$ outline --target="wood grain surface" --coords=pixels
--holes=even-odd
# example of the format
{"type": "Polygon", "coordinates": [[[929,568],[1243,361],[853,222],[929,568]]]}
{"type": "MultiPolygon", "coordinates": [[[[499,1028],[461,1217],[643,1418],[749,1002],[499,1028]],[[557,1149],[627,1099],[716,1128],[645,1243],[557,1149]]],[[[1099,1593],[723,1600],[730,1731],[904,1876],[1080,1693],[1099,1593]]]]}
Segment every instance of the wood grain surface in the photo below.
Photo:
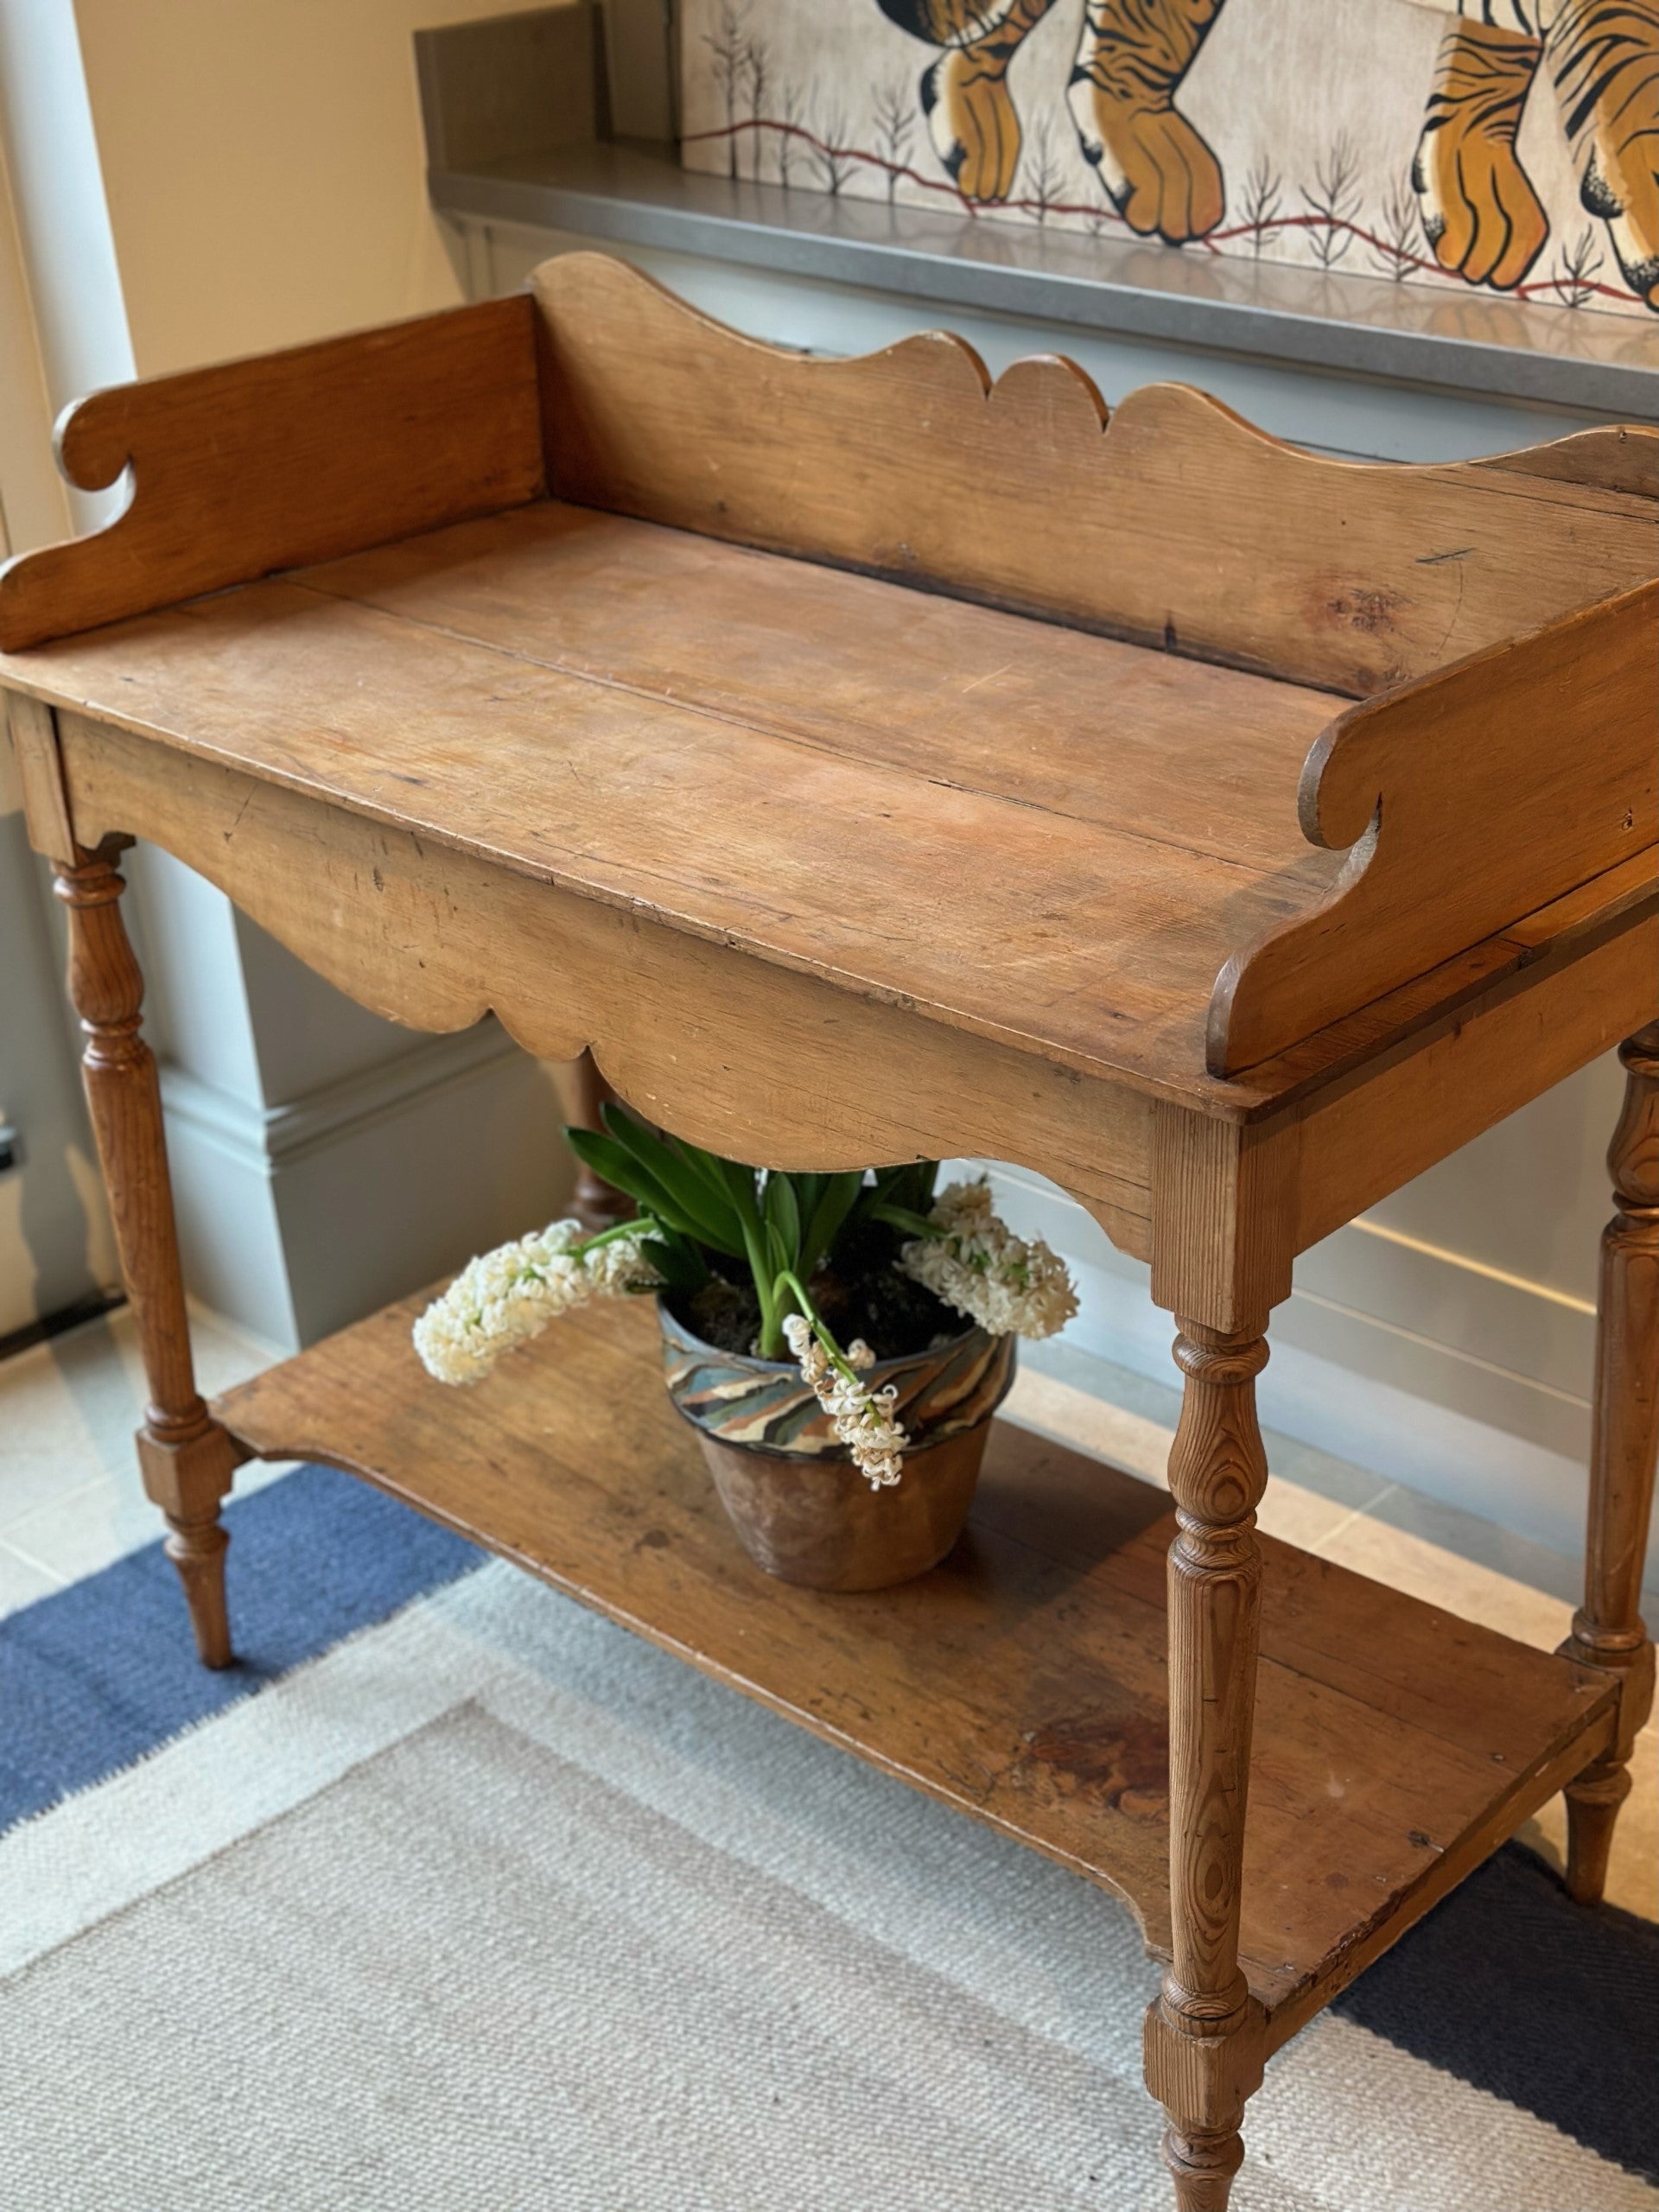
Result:
{"type": "Polygon", "coordinates": [[[283,785],[527,877],[1084,1071],[1118,1071],[1153,1086],[1202,1079],[1208,995],[1229,952],[1319,899],[1341,862],[1303,841],[1294,813],[1300,762],[1333,705],[1325,695],[634,523],[542,505],[440,533],[426,543],[247,588],[6,658],[0,671],[66,707],[283,785]]]}
{"type": "MultiPolygon", "coordinates": [[[[1079,1196],[1122,1249],[1151,1257],[1153,1100],[1132,1084],[1081,1077],[1039,1057],[876,1003],[586,899],[188,753],[66,715],[63,742],[84,835],[95,840],[118,822],[162,844],[232,893],[265,928],[366,1007],[419,1028],[458,1029],[493,1007],[519,1041],[544,1058],[568,1058],[592,1043],[607,1075],[640,1110],[693,1140],[777,1166],[827,1168],[920,1155],[982,1154],[1034,1166],[1079,1196]]],[[[1275,1243],[1219,1251],[1217,1236],[1236,1219],[1242,1157],[1173,1116],[1158,1298],[1220,1323],[1230,1294],[1257,1311],[1283,1294],[1284,1243],[1300,1251],[1659,1013],[1659,894],[1634,865],[1607,920],[1586,894],[1573,894],[1472,960],[1401,995],[1398,1010],[1333,1035],[1328,1065],[1305,1049],[1224,1084],[1200,1077],[1205,1116],[1256,1117],[1284,1184],[1275,1243]],[[1191,1151],[1193,1187],[1210,1174],[1215,1202],[1199,1219],[1169,1211],[1190,1179],[1180,1161],[1191,1151]]]]}
{"type": "Polygon", "coordinates": [[[166,1515],[168,1552],[181,1578],[200,1656],[208,1668],[227,1668],[233,1657],[226,1599],[225,1554],[228,1541],[219,1510],[243,1453],[213,1418],[196,1390],[155,1057],[140,1033],[143,981],[121,918],[118,844],[58,863],[54,888],[67,913],[70,995],[86,1039],[82,1066],[89,1109],[149,1394],[137,1445],[147,1493],[166,1515]]]}
{"type": "Polygon", "coordinates": [[[1263,1560],[1254,1516],[1268,1483],[1268,1463],[1255,1412],[1255,1382],[1268,1353],[1260,1332],[1220,1334],[1181,1317],[1174,1355],[1185,1379],[1181,1414],[1168,1462],[1176,1528],[1168,1554],[1171,1950],[1169,1966],[1146,2021],[1147,2085],[1166,2108],[1165,2153],[1183,2208],[1225,2203],[1230,2179],[1243,2162],[1243,2105],[1262,2082],[1265,2022],[1240,1961],[1245,1845],[1260,1646],[1263,1560]]]}
{"type": "Polygon", "coordinates": [[[1133,394],[1111,413],[1081,369],[1056,357],[1019,362],[995,383],[963,341],[935,334],[854,361],[809,359],[726,331],[622,264],[576,253],[546,262],[530,280],[541,313],[550,486],[561,497],[1109,630],[1157,648],[1222,660],[1360,697],[1414,677],[1650,578],[1659,566],[1659,430],[1587,430],[1538,450],[1480,462],[1403,467],[1331,461],[1282,444],[1189,387],[1159,385],[1133,394]]]}
{"type": "MultiPolygon", "coordinates": [[[[643,1301],[574,1312],[473,1393],[449,1391],[423,1374],[408,1340],[419,1299],[394,1306],[216,1401],[215,1411],[258,1453],[325,1459],[363,1474],[748,1694],[1127,1897],[1156,1953],[1170,1951],[1164,1561],[1173,1529],[1164,1493],[998,1422],[968,1537],[933,1574],[899,1590],[830,1599],[773,1580],[750,1565],[725,1522],[695,1447],[657,1381],[656,1319],[643,1301]]],[[[1605,1677],[1533,1650],[1266,1538],[1251,1816],[1244,1843],[1241,1953],[1251,1989],[1273,2016],[1270,2041],[1290,2033],[1598,1750],[1614,1694],[1605,1677]]]]}
{"type": "Polygon", "coordinates": [[[1286,448],[1179,387],[1139,394],[1112,416],[1071,364],[1023,363],[991,391],[968,348],[928,337],[858,362],[810,361],[720,330],[622,264],[578,254],[546,265],[526,297],[94,397],[69,422],[65,462],[87,485],[134,462],[133,502],[110,531],[28,558],[0,579],[0,679],[46,702],[175,743],[602,903],[1074,1069],[1248,1114],[1224,1080],[1346,1031],[1385,1050],[1390,1001],[1501,940],[1560,895],[1656,851],[1655,677],[1655,556],[1659,433],[1597,431],[1497,461],[1427,470],[1333,463],[1286,448]],[[111,616],[310,560],[290,575],[111,626],[111,616]],[[1332,695],[1404,686],[1342,715],[1332,695]]]}
{"type": "Polygon", "coordinates": [[[639,1110],[690,1141],[762,1166],[840,1169],[913,1158],[982,1154],[1037,1166],[1075,1193],[1126,1250],[1147,1255],[1149,1103],[1141,1092],[836,989],[819,979],[747,958],[639,913],[612,908],[251,775],[71,716],[63,718],[70,780],[81,820],[126,820],[232,893],[247,912],[311,966],[377,1014],[429,1031],[459,1030],[493,1009],[518,1042],[543,1059],[569,1060],[591,1045],[601,1073],[639,1110]]]}
{"type": "Polygon", "coordinates": [[[1497,645],[1399,694],[1352,709],[1323,734],[1309,755],[1299,792],[1300,816],[1311,842],[1350,853],[1321,902],[1230,960],[1212,999],[1208,1050],[1211,1070],[1224,1074],[1292,1046],[1349,1007],[1363,1005],[1515,922],[1534,908],[1643,855],[1659,879],[1659,583],[1650,583],[1567,616],[1542,634],[1497,645]]]}
{"type": "Polygon", "coordinates": [[[1659,431],[1593,431],[1493,461],[1415,469],[1334,463],[1281,445],[1183,387],[1154,387],[1113,413],[1071,363],[1022,362],[993,385],[969,347],[935,335],[856,362],[807,360],[721,331],[620,264],[575,255],[537,271],[529,296],[94,397],[66,420],[63,465],[89,490],[132,468],[130,503],[109,529],[0,570],[0,687],[10,693],[31,835],[58,868],[98,1136],[152,1390],[140,1451],[209,1664],[228,1659],[218,1501],[245,1451],[346,1465],[752,1695],[1126,1897],[1170,1971],[1147,2023],[1147,2065],[1183,2204],[1224,2205],[1262,2059],[1559,1787],[1571,1785],[1574,1889],[1593,1896],[1653,1666],[1633,1596],[1652,1491],[1659,964],[1659,431]],[[422,1374],[398,1306],[204,1408],[192,1380],[158,1100],[114,857],[134,832],[166,845],[363,1004],[422,1028],[459,1029],[492,1008],[530,1050],[570,1061],[683,1136],[770,1166],[824,1168],[965,1152],[1031,1165],[1078,1196],[1177,1313],[1186,1393],[1165,1499],[1077,1456],[999,1426],[968,1536],[933,1573],[902,1589],[831,1600],[760,1576],[741,1554],[655,1381],[649,1313],[578,1312],[464,1398],[422,1374]],[[1587,1601],[1564,1654],[1537,1655],[1255,1534],[1266,1472],[1252,1389],[1294,1252],[1605,1046],[1634,1028],[1607,1247],[1587,1601]]]}
{"type": "Polygon", "coordinates": [[[10,652],[304,563],[536,498],[543,486],[529,302],[523,296],[486,302],[251,359],[107,389],[73,405],[58,426],[59,466],[73,486],[101,491],[131,469],[129,504],[109,526],[68,543],[24,554],[0,567],[0,647],[10,652]]]}
{"type": "MultiPolygon", "coordinates": [[[[1550,640],[1563,713],[1528,725],[1546,752],[1556,729],[1605,731],[1600,785],[1578,769],[1579,823],[1560,786],[1579,753],[1558,747],[1530,780],[1502,778],[1490,739],[1472,767],[1443,765],[1410,736],[1447,720],[1445,702],[1389,702],[1408,726],[1396,742],[1380,702],[1331,758],[1332,773],[1356,750],[1404,805],[1344,899],[1325,905],[1344,862],[1304,842],[1293,811],[1304,755],[1327,721],[1326,696],[653,528],[543,503],[9,659],[6,671],[133,729],[232,762],[528,874],[1075,1067],[1202,1097],[1212,983],[1241,941],[1260,945],[1228,971],[1249,1057],[1371,1001],[1357,1057],[1373,1057],[1389,1035],[1387,985],[1455,959],[1469,929],[1491,925],[1479,962],[1398,1012],[1409,1023],[1540,952],[1522,902],[1643,837],[1654,802],[1628,699],[1652,682],[1641,655],[1646,597],[1583,618],[1614,627],[1624,657],[1579,685],[1577,653],[1550,640]],[[1446,791],[1459,775],[1491,803],[1459,836],[1446,791]]],[[[1604,905],[1636,899],[1655,872],[1642,853],[1609,863],[1604,905]]],[[[1465,721],[1479,722],[1480,693],[1459,676],[1444,682],[1465,721]]],[[[1257,1088],[1279,1096],[1293,1071],[1273,1069],[1257,1088]]]]}

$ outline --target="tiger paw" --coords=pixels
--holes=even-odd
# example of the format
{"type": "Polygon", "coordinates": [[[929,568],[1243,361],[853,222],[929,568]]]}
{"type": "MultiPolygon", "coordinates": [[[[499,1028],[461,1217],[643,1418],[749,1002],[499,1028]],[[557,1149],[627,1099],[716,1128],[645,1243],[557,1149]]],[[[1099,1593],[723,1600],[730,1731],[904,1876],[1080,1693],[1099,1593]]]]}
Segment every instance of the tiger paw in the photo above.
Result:
{"type": "Polygon", "coordinates": [[[1175,105],[1175,95],[1219,14],[1224,0],[1084,0],[1083,32],[1066,95],[1084,156],[1096,169],[1107,195],[1132,229],[1178,245],[1203,236],[1221,222],[1226,191],[1220,165],[1208,143],[1175,105]]]}
{"type": "Polygon", "coordinates": [[[1073,72],[1067,95],[1084,155],[1096,169],[1106,194],[1132,230],[1178,245],[1202,237],[1221,222],[1226,196],[1221,167],[1206,141],[1172,103],[1149,105],[1120,98],[1097,82],[1085,67],[1073,72]]]}
{"type": "Polygon", "coordinates": [[[1001,70],[989,68],[971,48],[949,51],[922,77],[921,100],[931,141],[939,159],[965,199],[987,205],[1006,201],[1013,188],[1020,162],[1021,135],[1019,117],[1001,70]]]}
{"type": "Polygon", "coordinates": [[[1473,283],[1508,290],[1521,283],[1548,238],[1548,219],[1516,151],[1516,135],[1543,48],[1537,40],[1466,20],[1446,34],[1412,170],[1424,232],[1440,266],[1473,283]]]}
{"type": "Polygon", "coordinates": [[[1554,21],[1548,41],[1549,63],[1580,175],[1580,200],[1586,211],[1603,219],[1625,282],[1648,306],[1659,311],[1659,0],[1623,0],[1615,36],[1598,8],[1568,0],[1554,21]]]}

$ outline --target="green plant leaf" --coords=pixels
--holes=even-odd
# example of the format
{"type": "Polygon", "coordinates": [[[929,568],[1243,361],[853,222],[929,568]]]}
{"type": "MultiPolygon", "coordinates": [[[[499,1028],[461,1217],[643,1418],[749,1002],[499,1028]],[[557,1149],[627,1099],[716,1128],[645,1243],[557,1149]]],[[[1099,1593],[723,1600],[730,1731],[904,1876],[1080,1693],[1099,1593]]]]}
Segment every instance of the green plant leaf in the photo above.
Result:
{"type": "Polygon", "coordinates": [[[769,1232],[776,1239],[782,1256],[775,1261],[774,1273],[795,1267],[798,1254],[802,1227],[799,1208],[792,1182],[785,1173],[768,1174],[763,1198],[764,1215],[769,1232]]]}
{"type": "Polygon", "coordinates": [[[734,1255],[741,1255],[739,1226],[730,1210],[672,1147],[614,1102],[607,1102],[601,1113],[608,1134],[666,1198],[673,1211],[672,1225],[689,1230],[713,1248],[734,1255]]]}
{"type": "Polygon", "coordinates": [[[636,1205],[672,1229],[721,1249],[718,1236],[700,1213],[686,1206],[674,1190],[669,1188],[626,1146],[604,1133],[573,1128],[566,1130],[567,1138],[576,1155],[605,1180],[635,1200],[636,1205]]]}
{"type": "Polygon", "coordinates": [[[760,1313],[760,1349],[761,1357],[772,1359],[782,1356],[784,1345],[780,1325],[781,1313],[776,1302],[776,1271],[769,1265],[768,1250],[770,1234],[757,1216],[743,1224],[745,1252],[760,1313]]]}
{"type": "Polygon", "coordinates": [[[937,1234],[927,1218],[908,1208],[891,1204],[884,1204],[869,1208],[868,1217],[881,1222],[899,1230],[909,1239],[937,1234]]]}
{"type": "Polygon", "coordinates": [[[758,1224],[760,1217],[755,1170],[751,1166],[710,1154],[723,1177],[728,1198],[742,1219],[758,1224]]]}
{"type": "Polygon", "coordinates": [[[778,1279],[789,1271],[792,1264],[793,1255],[778,1229],[769,1221],[764,1224],[765,1253],[767,1268],[775,1287],[778,1279]]]}
{"type": "Polygon", "coordinates": [[[726,1174],[726,1164],[719,1156],[670,1134],[667,1141],[674,1151],[699,1178],[722,1205],[730,1204],[732,1193],[726,1174]]]}
{"type": "Polygon", "coordinates": [[[890,1167],[874,1169],[871,1180],[861,1187],[855,1206],[855,1215],[860,1220],[876,1218],[876,1209],[892,1200],[905,1173],[905,1167],[890,1167]]]}
{"type": "Polygon", "coordinates": [[[792,1186],[802,1224],[810,1223],[822,1198],[823,1192],[830,1179],[827,1175],[817,1173],[790,1173],[789,1179],[792,1186]]]}
{"type": "Polygon", "coordinates": [[[938,1167],[938,1161],[923,1160],[874,1170],[874,1180],[864,1189],[858,1208],[859,1218],[882,1219],[882,1208],[893,1205],[918,1217],[925,1217],[931,1208],[938,1167]]]}
{"type": "Polygon", "coordinates": [[[801,1241],[798,1270],[804,1281],[808,1281],[821,1262],[832,1254],[835,1243],[865,1187],[861,1171],[851,1171],[822,1179],[824,1185],[808,1218],[801,1241]]]}
{"type": "Polygon", "coordinates": [[[566,1128],[564,1135],[576,1157],[618,1190],[634,1198],[637,1205],[654,1211],[671,1203],[660,1186],[626,1148],[601,1132],[571,1127],[566,1128]]]}
{"type": "Polygon", "coordinates": [[[710,1277],[695,1243],[671,1231],[660,1236],[643,1239],[639,1247],[642,1255],[649,1262],[669,1290],[690,1297],[703,1287],[710,1277]]]}

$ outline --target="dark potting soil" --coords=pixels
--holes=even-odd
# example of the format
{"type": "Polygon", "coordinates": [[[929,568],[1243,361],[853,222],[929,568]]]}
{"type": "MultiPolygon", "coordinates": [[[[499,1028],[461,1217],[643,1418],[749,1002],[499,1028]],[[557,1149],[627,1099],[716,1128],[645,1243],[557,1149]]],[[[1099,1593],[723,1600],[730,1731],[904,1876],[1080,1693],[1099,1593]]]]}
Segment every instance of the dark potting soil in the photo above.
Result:
{"type": "MultiPolygon", "coordinates": [[[[880,1360],[914,1355],[957,1337],[969,1322],[897,1268],[899,1238],[883,1224],[873,1223],[841,1239],[833,1266],[821,1266],[808,1286],[824,1323],[844,1347],[861,1337],[880,1360]]],[[[760,1315],[752,1282],[737,1263],[715,1254],[704,1254],[712,1271],[710,1281],[690,1297],[670,1301],[679,1319],[705,1341],[721,1350],[747,1355],[755,1354],[760,1315]]]]}

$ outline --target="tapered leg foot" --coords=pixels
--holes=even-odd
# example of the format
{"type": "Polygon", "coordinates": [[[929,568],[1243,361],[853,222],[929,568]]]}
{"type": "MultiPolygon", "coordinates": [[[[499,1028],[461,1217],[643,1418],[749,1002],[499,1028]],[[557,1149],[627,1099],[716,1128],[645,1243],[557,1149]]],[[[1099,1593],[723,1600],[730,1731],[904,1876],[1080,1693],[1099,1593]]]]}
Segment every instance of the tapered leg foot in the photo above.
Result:
{"type": "Polygon", "coordinates": [[[1243,1858],[1258,1646],[1261,1562],[1254,1519],[1268,1473],[1255,1408],[1255,1379],[1268,1357],[1265,1340],[1252,1332],[1229,1336],[1182,1319],[1174,1356],[1187,1381],[1169,1465],[1178,1529],[1168,1558],[1172,1955],[1160,1993],[1146,2015],[1144,2051],[1147,2085],[1168,2117],[1163,2148],[1182,2212],[1224,2212],[1243,2154],[1239,2129],[1246,2101],[1262,2082],[1265,2052],[1264,2017],[1238,1966],[1243,1858]]]}
{"type": "Polygon", "coordinates": [[[201,1660],[221,1669],[232,1660],[224,1587],[224,1554],[228,1538],[217,1516],[243,1450],[213,1418],[195,1388],[156,1069],[140,1033],[143,980],[118,910],[124,881],[114,862],[124,841],[112,838],[93,854],[77,850],[57,863],[57,892],[68,912],[71,994],[87,1039],[83,1060],[86,1092],[133,1319],[144,1363],[149,1398],[136,1444],[147,1493],[165,1514],[170,1532],[166,1548],[182,1580],[201,1660]]]}
{"type": "Polygon", "coordinates": [[[164,1549],[176,1569],[184,1591],[199,1655],[204,1666],[219,1670],[231,1665],[233,1660],[226,1593],[225,1566],[230,1535],[215,1515],[208,1519],[188,1521],[166,1516],[169,1530],[164,1549]]]}
{"type": "Polygon", "coordinates": [[[1165,2160],[1173,2180],[1178,2212],[1227,2212],[1233,2179],[1243,2161],[1243,2137],[1236,2131],[1195,2133],[1182,2133],[1172,2126],[1166,2131],[1163,2143],[1165,2160]]]}
{"type": "Polygon", "coordinates": [[[1592,1767],[1566,1790],[1568,1821],[1567,1886],[1575,1903],[1586,1905],[1599,1904],[1604,1896],[1618,1815],[1633,1785],[1629,1768],[1621,1764],[1592,1767]]]}

